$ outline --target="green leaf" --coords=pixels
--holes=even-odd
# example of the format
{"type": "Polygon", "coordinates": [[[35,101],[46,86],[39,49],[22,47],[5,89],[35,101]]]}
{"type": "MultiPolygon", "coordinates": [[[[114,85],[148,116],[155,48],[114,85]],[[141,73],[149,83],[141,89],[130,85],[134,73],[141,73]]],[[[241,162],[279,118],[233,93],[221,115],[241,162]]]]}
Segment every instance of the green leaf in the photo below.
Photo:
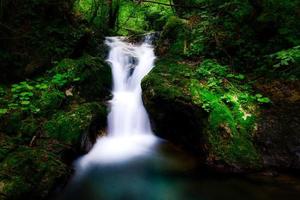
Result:
{"type": "Polygon", "coordinates": [[[16,109],[18,106],[19,105],[15,103],[12,103],[8,104],[8,107],[12,109],[16,109]]]}
{"type": "Polygon", "coordinates": [[[270,103],[271,101],[269,98],[265,97],[264,98],[260,98],[259,97],[258,102],[263,103],[270,103]]]}
{"type": "Polygon", "coordinates": [[[77,77],[72,80],[74,81],[80,81],[80,77],[77,77]]]}
{"type": "Polygon", "coordinates": [[[24,105],[29,105],[30,103],[30,101],[21,101],[21,104],[24,105]]]}
{"type": "Polygon", "coordinates": [[[2,115],[7,113],[8,111],[8,109],[2,109],[4,108],[0,109],[0,114],[2,115]]]}

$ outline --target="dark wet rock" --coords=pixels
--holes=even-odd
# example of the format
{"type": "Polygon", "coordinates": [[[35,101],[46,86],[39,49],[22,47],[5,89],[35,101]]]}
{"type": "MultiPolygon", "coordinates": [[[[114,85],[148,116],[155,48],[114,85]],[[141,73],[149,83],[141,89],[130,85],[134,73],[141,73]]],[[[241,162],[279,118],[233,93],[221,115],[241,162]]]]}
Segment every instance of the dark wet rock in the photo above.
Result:
{"type": "Polygon", "coordinates": [[[171,99],[165,98],[163,94],[159,93],[155,89],[144,92],[144,102],[148,112],[151,117],[151,121],[154,132],[160,137],[165,138],[174,142],[178,144],[183,145],[188,147],[195,152],[203,151],[203,147],[204,143],[203,133],[205,125],[204,121],[198,120],[190,120],[193,119],[207,119],[207,114],[203,110],[203,109],[196,106],[177,97],[175,99],[171,99]]]}
{"type": "Polygon", "coordinates": [[[283,169],[285,170],[289,169],[300,170],[300,97],[299,82],[295,81],[287,82],[289,81],[271,81],[269,82],[260,82],[257,84],[257,88],[266,95],[270,96],[273,103],[269,108],[265,108],[261,114],[255,139],[257,146],[260,149],[264,163],[267,168],[283,169]]]}

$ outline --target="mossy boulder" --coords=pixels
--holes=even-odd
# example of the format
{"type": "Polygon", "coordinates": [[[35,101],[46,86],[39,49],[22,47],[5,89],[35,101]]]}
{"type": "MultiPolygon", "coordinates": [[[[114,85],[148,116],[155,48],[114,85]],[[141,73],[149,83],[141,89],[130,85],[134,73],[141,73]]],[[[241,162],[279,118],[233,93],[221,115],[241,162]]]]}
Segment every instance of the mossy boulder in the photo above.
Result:
{"type": "Polygon", "coordinates": [[[150,115],[151,123],[155,133],[159,136],[170,140],[180,145],[182,145],[194,152],[198,152],[205,153],[204,150],[205,139],[203,138],[203,134],[205,123],[205,119],[207,119],[207,114],[203,109],[192,102],[192,97],[188,89],[189,79],[192,73],[192,68],[185,64],[180,64],[177,59],[172,60],[164,59],[165,60],[160,60],[156,63],[156,67],[145,77],[142,83],[144,103],[148,112],[150,115]]]}
{"type": "Polygon", "coordinates": [[[36,102],[37,106],[43,114],[49,114],[55,110],[61,107],[61,105],[63,102],[65,98],[65,94],[61,91],[57,89],[54,88],[47,91],[43,91],[41,94],[39,100],[38,98],[38,102],[36,102]]]}
{"type": "Polygon", "coordinates": [[[39,128],[41,123],[41,119],[36,116],[32,115],[29,115],[20,110],[16,110],[4,116],[2,116],[2,121],[0,124],[0,132],[2,132],[9,136],[14,137],[18,136],[19,137],[23,137],[24,140],[30,140],[37,132],[39,128]]]}
{"type": "Polygon", "coordinates": [[[142,85],[144,102],[149,113],[154,130],[159,136],[169,139],[174,142],[195,153],[209,165],[223,170],[234,171],[261,169],[262,162],[258,151],[253,142],[256,122],[256,109],[259,110],[256,100],[246,88],[238,86],[242,83],[238,80],[242,75],[231,75],[227,77],[228,73],[225,66],[223,67],[212,61],[205,61],[201,64],[193,63],[172,57],[165,57],[157,61],[156,66],[143,81],[142,85]]]}
{"type": "Polygon", "coordinates": [[[72,162],[80,155],[89,151],[95,142],[99,134],[103,134],[106,124],[106,119],[107,115],[106,106],[102,103],[110,96],[111,76],[110,68],[102,58],[86,55],[77,59],[65,59],[58,63],[43,76],[6,87],[1,87],[0,94],[1,111],[0,122],[0,199],[20,199],[25,197],[30,200],[41,199],[48,199],[51,194],[65,184],[66,179],[70,174],[72,162]],[[25,94],[26,101],[22,102],[25,94]]]}
{"type": "Polygon", "coordinates": [[[62,111],[54,115],[50,120],[45,123],[43,128],[45,132],[48,136],[66,144],[73,145],[80,145],[81,139],[86,133],[93,143],[96,139],[97,135],[106,127],[106,118],[107,114],[106,107],[101,104],[97,103],[86,103],[81,105],[76,106],[69,111],[62,111]]]}
{"type": "Polygon", "coordinates": [[[20,146],[15,150],[7,155],[0,164],[0,191],[1,199],[10,199],[8,200],[20,199],[26,197],[26,199],[43,199],[49,195],[49,190],[54,187],[58,180],[67,174],[68,174],[68,170],[65,164],[61,162],[60,158],[57,154],[50,152],[45,149],[39,148],[33,148],[24,146],[20,146]]]}
{"type": "Polygon", "coordinates": [[[0,137],[0,199],[19,199],[25,196],[28,200],[43,199],[47,198],[61,186],[65,184],[71,170],[71,163],[81,154],[89,151],[99,134],[103,131],[106,126],[106,117],[107,115],[106,106],[98,102],[85,103],[75,102],[71,105],[66,105],[57,110],[57,105],[61,104],[61,99],[63,95],[59,91],[53,97],[59,101],[51,100],[51,94],[45,94],[49,101],[42,102],[46,110],[53,108],[56,113],[50,112],[46,112],[34,114],[20,111],[16,111],[6,114],[1,122],[0,137]]]}
{"type": "Polygon", "coordinates": [[[110,95],[111,86],[112,80],[111,70],[109,66],[103,59],[99,57],[94,57],[89,55],[85,55],[77,59],[65,59],[58,63],[56,67],[51,71],[55,74],[62,74],[67,79],[66,81],[70,83],[65,86],[75,86],[81,96],[90,101],[103,99],[110,95]]]}

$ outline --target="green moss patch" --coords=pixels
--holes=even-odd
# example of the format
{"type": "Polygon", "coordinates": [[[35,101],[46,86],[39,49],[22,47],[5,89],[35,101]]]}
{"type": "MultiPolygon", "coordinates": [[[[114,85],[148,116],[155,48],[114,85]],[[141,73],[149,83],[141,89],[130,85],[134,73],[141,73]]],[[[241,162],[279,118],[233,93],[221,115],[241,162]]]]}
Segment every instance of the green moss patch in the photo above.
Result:
{"type": "Polygon", "coordinates": [[[50,137],[69,144],[73,144],[79,141],[80,136],[87,131],[91,123],[94,116],[96,115],[100,115],[104,124],[106,116],[106,111],[105,107],[100,104],[94,103],[87,103],[77,107],[70,111],[66,112],[60,112],[54,115],[50,120],[45,123],[44,128],[45,131],[50,137]]]}
{"type": "Polygon", "coordinates": [[[9,154],[0,164],[0,183],[1,185],[0,190],[1,194],[3,194],[9,199],[19,199],[24,198],[24,194],[29,199],[44,197],[48,196],[49,187],[53,187],[56,181],[67,173],[66,165],[60,161],[57,155],[41,149],[22,146],[15,151],[9,154]]]}
{"type": "MultiPolygon", "coordinates": [[[[259,168],[261,165],[261,158],[252,141],[253,135],[255,131],[257,116],[260,110],[259,105],[263,103],[262,100],[267,99],[260,94],[255,94],[251,88],[244,75],[232,72],[230,68],[219,64],[213,60],[204,60],[199,64],[185,61],[180,58],[176,58],[168,56],[158,60],[155,67],[143,81],[143,85],[145,100],[148,105],[150,111],[155,102],[161,102],[157,99],[163,99],[171,105],[181,102],[181,105],[188,105],[192,107],[196,110],[203,109],[208,115],[208,119],[189,119],[191,122],[197,120],[205,125],[198,132],[204,135],[205,141],[199,141],[199,146],[206,141],[210,160],[220,160],[232,166],[237,166],[241,168],[259,168]]],[[[186,134],[186,138],[194,138],[197,136],[182,132],[176,134],[186,134]]],[[[182,110],[182,115],[187,115],[182,110]]],[[[189,143],[193,144],[194,140],[189,143]]],[[[204,115],[198,115],[204,117],[204,115]]]]}
{"type": "Polygon", "coordinates": [[[206,131],[212,156],[216,159],[220,159],[230,164],[237,164],[244,167],[259,167],[261,163],[260,157],[255,147],[252,142],[252,138],[255,127],[256,117],[259,111],[258,103],[261,98],[264,98],[260,95],[254,95],[250,85],[246,83],[245,78],[242,74],[238,74],[230,72],[230,68],[226,66],[223,66],[212,60],[206,60],[201,63],[196,71],[196,75],[198,79],[191,80],[190,88],[193,98],[193,102],[205,109],[209,114],[207,131],[206,131]]]}

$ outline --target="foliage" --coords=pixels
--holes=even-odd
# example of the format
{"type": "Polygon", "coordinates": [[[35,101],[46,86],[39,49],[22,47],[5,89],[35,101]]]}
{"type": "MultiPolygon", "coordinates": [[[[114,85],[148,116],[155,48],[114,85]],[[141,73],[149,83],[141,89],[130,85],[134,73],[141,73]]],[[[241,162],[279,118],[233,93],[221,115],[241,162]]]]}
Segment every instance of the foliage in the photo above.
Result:
{"type": "Polygon", "coordinates": [[[293,48],[288,50],[284,50],[276,53],[270,56],[276,58],[276,60],[281,61],[273,66],[275,68],[277,68],[287,66],[291,64],[298,63],[300,62],[300,46],[297,46],[293,48]]]}
{"type": "MultiPolygon", "coordinates": [[[[121,0],[120,10],[118,16],[117,29],[118,33],[122,35],[126,35],[134,33],[143,33],[146,31],[156,30],[160,30],[160,29],[166,20],[172,13],[172,9],[167,6],[163,6],[159,4],[155,4],[144,2],[138,3],[133,1],[127,0],[121,0]]],[[[169,3],[169,0],[158,0],[155,2],[165,3],[169,3]]]]}
{"type": "Polygon", "coordinates": [[[269,56],[272,61],[274,70],[279,71],[284,74],[293,79],[299,79],[300,77],[300,46],[298,46],[285,50],[283,50],[269,56]]]}
{"type": "Polygon", "coordinates": [[[75,10],[85,18],[90,23],[95,25],[103,31],[104,31],[109,28],[108,27],[108,23],[109,7],[108,1],[102,0],[77,0],[75,4],[75,10]]]}
{"type": "MultiPolygon", "coordinates": [[[[51,95],[53,91],[56,92],[55,85],[55,84],[52,85],[50,81],[46,79],[42,79],[44,80],[34,81],[23,81],[17,84],[13,84],[11,88],[10,92],[8,92],[6,98],[5,96],[7,102],[6,107],[2,108],[7,111],[6,112],[1,114],[5,114],[9,112],[9,111],[20,110],[31,113],[38,113],[41,111],[41,107],[36,102],[42,95],[44,100],[43,105],[47,104],[47,100],[49,104],[49,99],[45,99],[45,98],[44,94],[47,93],[51,95]]],[[[59,92],[58,98],[63,98],[61,97],[65,96],[60,93],[59,92]]],[[[54,75],[53,80],[56,80],[54,75]]]]}
{"type": "Polygon", "coordinates": [[[42,77],[31,80],[24,81],[12,85],[10,89],[2,89],[2,95],[0,96],[0,100],[2,102],[0,109],[0,116],[18,110],[33,114],[40,114],[45,115],[55,111],[55,109],[59,108],[62,102],[66,97],[65,93],[68,89],[70,90],[69,98],[76,95],[72,93],[80,92],[81,97],[92,100],[102,98],[110,93],[111,75],[109,66],[100,58],[87,55],[77,60],[71,59],[64,59],[53,68],[47,72],[47,76],[42,77]]]}
{"type": "Polygon", "coordinates": [[[269,99],[260,94],[253,94],[251,86],[244,82],[246,77],[244,75],[231,72],[229,67],[223,66],[212,60],[204,60],[199,66],[195,73],[198,80],[194,79],[191,83],[190,88],[193,98],[194,103],[202,106],[209,114],[209,125],[207,132],[209,140],[212,150],[216,156],[230,163],[239,163],[244,165],[245,167],[250,164],[252,165],[256,165],[260,162],[258,154],[251,140],[253,130],[255,126],[256,116],[259,110],[257,104],[270,103],[269,99]]]}
{"type": "Polygon", "coordinates": [[[193,59],[204,57],[218,59],[222,63],[229,64],[239,71],[248,72],[252,72],[263,66],[266,70],[270,70],[269,64],[265,58],[266,55],[296,46],[300,45],[300,30],[298,25],[300,18],[298,11],[300,6],[299,1],[294,0],[286,1],[273,0],[259,1],[244,1],[238,0],[234,1],[224,0],[219,1],[203,0],[196,1],[192,0],[187,1],[177,0],[174,2],[178,17],[186,19],[189,26],[185,55],[193,59]]]}
{"type": "Polygon", "coordinates": [[[82,22],[73,15],[73,6],[74,0],[53,0],[49,1],[41,0],[16,0],[12,1],[8,1],[4,4],[1,3],[3,12],[0,21],[1,24],[0,29],[0,59],[1,63],[0,72],[0,77],[3,82],[17,82],[26,78],[46,71],[49,66],[52,65],[52,61],[59,60],[63,57],[72,55],[76,50],[78,43],[88,34],[88,30],[82,22]]]}
{"type": "Polygon", "coordinates": [[[204,60],[201,64],[196,71],[197,76],[199,80],[205,81],[206,87],[210,90],[219,93],[223,95],[223,99],[231,100],[233,98],[228,98],[227,92],[237,95],[234,99],[239,98],[243,100],[241,103],[245,103],[253,101],[257,101],[257,103],[268,103],[271,101],[267,97],[263,97],[263,95],[259,94],[254,95],[250,85],[245,82],[245,77],[243,74],[239,74],[232,72],[228,66],[223,66],[212,60],[204,60]]]}

